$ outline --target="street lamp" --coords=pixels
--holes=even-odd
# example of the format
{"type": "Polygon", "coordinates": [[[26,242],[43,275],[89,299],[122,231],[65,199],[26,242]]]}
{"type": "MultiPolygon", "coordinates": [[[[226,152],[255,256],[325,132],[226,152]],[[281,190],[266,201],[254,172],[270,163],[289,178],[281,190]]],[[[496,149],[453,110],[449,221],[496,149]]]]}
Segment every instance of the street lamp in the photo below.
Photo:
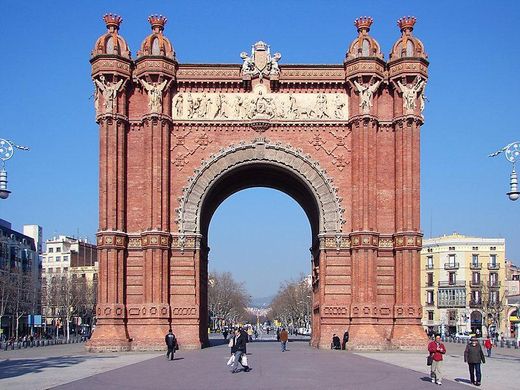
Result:
{"type": "Polygon", "coordinates": [[[1,160],[0,169],[0,199],[7,199],[11,191],[8,190],[7,185],[7,172],[5,168],[5,162],[13,156],[15,148],[18,149],[28,151],[29,149],[28,147],[17,145],[11,141],[4,139],[0,138],[0,162],[1,160]]]}
{"type": "Polygon", "coordinates": [[[489,157],[495,157],[503,152],[506,158],[513,166],[512,171],[510,177],[510,190],[507,194],[510,200],[515,201],[520,198],[520,193],[518,187],[518,179],[517,174],[515,168],[515,163],[520,160],[520,142],[516,141],[489,155],[489,157]]]}

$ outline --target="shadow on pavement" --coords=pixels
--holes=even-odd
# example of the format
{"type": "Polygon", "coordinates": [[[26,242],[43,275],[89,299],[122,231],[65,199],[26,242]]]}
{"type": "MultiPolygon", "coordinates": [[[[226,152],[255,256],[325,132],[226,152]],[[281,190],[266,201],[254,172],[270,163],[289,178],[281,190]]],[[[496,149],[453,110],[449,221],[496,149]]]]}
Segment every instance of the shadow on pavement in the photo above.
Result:
{"type": "Polygon", "coordinates": [[[427,382],[431,382],[431,377],[427,376],[422,377],[421,378],[420,377],[421,381],[427,382]]]}
{"type": "Polygon", "coordinates": [[[101,358],[105,359],[113,357],[73,356],[64,356],[62,357],[53,357],[37,359],[10,359],[0,362],[0,379],[10,378],[32,373],[36,373],[48,368],[64,368],[79,364],[87,360],[101,358]]]}
{"type": "Polygon", "coordinates": [[[454,381],[460,383],[471,384],[471,381],[467,379],[459,378],[455,378],[454,381]]]}

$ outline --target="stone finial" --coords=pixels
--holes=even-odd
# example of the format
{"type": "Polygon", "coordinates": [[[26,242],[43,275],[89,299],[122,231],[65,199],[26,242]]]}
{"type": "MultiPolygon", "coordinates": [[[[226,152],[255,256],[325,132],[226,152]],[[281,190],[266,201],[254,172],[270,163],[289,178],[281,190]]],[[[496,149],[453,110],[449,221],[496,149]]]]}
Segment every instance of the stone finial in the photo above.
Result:
{"type": "Polygon", "coordinates": [[[368,32],[373,22],[373,18],[371,17],[363,16],[356,19],[355,18],[354,24],[357,28],[358,32],[364,32],[362,31],[368,32]]]}
{"type": "Polygon", "coordinates": [[[412,16],[404,16],[397,21],[397,23],[401,31],[401,32],[412,31],[414,26],[416,22],[416,18],[412,16]]]}
{"type": "Polygon", "coordinates": [[[115,30],[119,30],[119,27],[123,20],[123,18],[116,14],[108,13],[103,16],[103,20],[105,21],[106,25],[106,26],[111,32],[115,30]]]}
{"type": "Polygon", "coordinates": [[[163,31],[164,27],[167,22],[167,18],[165,16],[156,14],[154,15],[149,16],[148,20],[150,23],[153,31],[156,32],[163,31]]]}

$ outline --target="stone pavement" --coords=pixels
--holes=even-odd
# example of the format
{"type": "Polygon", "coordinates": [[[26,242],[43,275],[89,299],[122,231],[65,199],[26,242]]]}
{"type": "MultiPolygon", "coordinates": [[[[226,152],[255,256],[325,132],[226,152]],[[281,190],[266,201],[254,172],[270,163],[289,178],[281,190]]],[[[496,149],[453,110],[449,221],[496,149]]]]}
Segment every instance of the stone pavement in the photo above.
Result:
{"type": "MultiPolygon", "coordinates": [[[[0,353],[0,388],[25,390],[54,388],[61,389],[208,389],[361,389],[365,390],[390,389],[433,389],[438,388],[428,380],[425,353],[356,353],[313,349],[304,341],[289,342],[289,352],[281,353],[278,342],[265,340],[248,344],[248,359],[253,370],[248,373],[231,374],[226,362],[229,357],[229,349],[223,340],[216,339],[213,343],[221,345],[199,351],[179,351],[174,361],[167,361],[163,353],[111,353],[87,354],[81,344],[76,344],[0,353]]],[[[498,353],[484,367],[484,389],[512,389],[520,358],[512,349],[508,355],[498,353]]],[[[468,385],[453,381],[467,379],[467,368],[461,361],[462,345],[447,344],[448,354],[445,370],[447,378],[441,387],[447,389],[467,389],[468,385]]]]}
{"type": "MultiPolygon", "coordinates": [[[[492,351],[492,358],[486,358],[486,363],[482,365],[482,384],[480,388],[491,390],[495,389],[506,390],[520,389],[517,378],[517,373],[520,366],[520,350],[501,348],[494,348],[492,351]]],[[[426,374],[430,371],[425,364],[427,353],[397,352],[371,352],[369,353],[357,353],[357,355],[373,359],[426,374]]],[[[464,363],[463,354],[465,348],[465,344],[452,343],[445,343],[447,351],[444,363],[443,370],[445,378],[460,383],[469,384],[469,373],[467,364],[464,363]]]]}

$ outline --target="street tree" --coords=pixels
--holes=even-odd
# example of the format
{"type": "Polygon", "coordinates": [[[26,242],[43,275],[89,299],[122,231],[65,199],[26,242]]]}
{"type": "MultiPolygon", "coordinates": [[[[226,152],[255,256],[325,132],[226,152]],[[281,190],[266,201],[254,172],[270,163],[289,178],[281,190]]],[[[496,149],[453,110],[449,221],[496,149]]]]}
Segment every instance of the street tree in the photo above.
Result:
{"type": "Polygon", "coordinates": [[[208,308],[210,316],[213,320],[213,327],[220,327],[226,324],[234,324],[242,320],[247,318],[247,314],[246,309],[249,303],[250,298],[245,288],[243,283],[237,283],[229,272],[220,273],[216,272],[211,272],[208,278],[208,308]]]}

